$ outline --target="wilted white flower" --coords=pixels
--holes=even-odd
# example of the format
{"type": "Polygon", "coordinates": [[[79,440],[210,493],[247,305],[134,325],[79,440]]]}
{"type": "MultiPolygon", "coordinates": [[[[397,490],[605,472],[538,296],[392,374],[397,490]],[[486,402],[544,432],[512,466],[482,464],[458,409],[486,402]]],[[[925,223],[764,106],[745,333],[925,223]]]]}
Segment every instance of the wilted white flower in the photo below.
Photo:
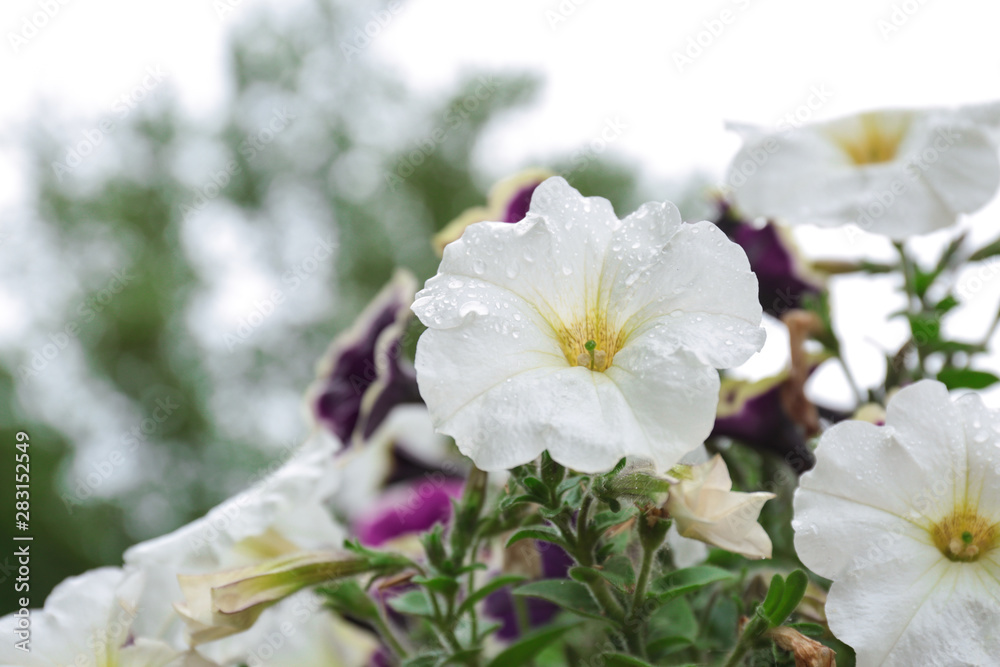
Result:
{"type": "MultiPolygon", "coordinates": [[[[201,575],[228,569],[253,566],[271,558],[305,551],[339,546],[347,533],[334,520],[324,504],[337,488],[339,471],[335,453],[341,445],[318,431],[316,436],[270,474],[257,475],[255,484],[209,511],[207,515],[169,534],[131,547],[124,554],[125,564],[145,571],[147,584],[143,600],[150,613],[138,618],[140,628],[167,637],[177,646],[186,643],[184,622],[170,606],[184,600],[177,575],[201,575]]],[[[283,609],[304,602],[301,598],[312,594],[304,592],[266,611],[250,632],[205,645],[201,652],[222,663],[245,660],[247,653],[282,622],[283,609]]]]}
{"type": "Polygon", "coordinates": [[[620,222],[606,199],[583,197],[560,178],[550,178],[535,190],[527,217],[518,223],[479,222],[468,227],[461,238],[446,247],[438,275],[429,280],[412,307],[428,329],[419,340],[416,359],[419,388],[439,430],[454,437],[460,450],[484,470],[506,469],[531,461],[547,448],[558,463],[586,472],[606,471],[626,454],[651,461],[661,470],[671,467],[686,452],[701,444],[712,428],[719,384],[717,369],[739,365],[761,347],[764,339],[756,283],[744,252],[711,223],[683,224],[676,207],[668,203],[650,203],[620,222]]]}
{"type": "Polygon", "coordinates": [[[772,493],[760,492],[748,493],[732,491],[732,482],[727,468],[721,456],[716,454],[709,462],[687,468],[689,476],[672,485],[666,506],[680,536],[699,540],[750,558],[771,558],[772,546],[769,537],[757,520],[764,503],[776,496],[772,493]]]}
{"type": "Polygon", "coordinates": [[[802,477],[794,500],[795,547],[804,565],[833,581],[825,611],[832,631],[856,650],[858,667],[873,665],[994,665],[1000,650],[1000,413],[986,409],[978,395],[966,395],[952,403],[943,383],[924,381],[901,390],[888,404],[885,427],[862,421],[841,422],[824,434],[816,451],[817,467],[802,477]]]}
{"type": "Polygon", "coordinates": [[[731,126],[743,136],[744,144],[733,159],[726,178],[732,199],[743,214],[777,218],[786,223],[834,226],[855,223],[863,229],[900,240],[952,225],[959,214],[977,211],[991,199],[1000,184],[1000,160],[991,134],[999,116],[997,106],[986,105],[967,109],[885,110],[862,113],[826,122],[771,132],[748,126],[731,126]]]}
{"type": "Polygon", "coordinates": [[[47,598],[43,609],[30,610],[28,617],[15,612],[0,619],[0,628],[5,639],[0,645],[0,665],[26,667],[60,667],[64,665],[79,667],[102,667],[113,665],[136,667],[209,667],[215,665],[192,651],[178,650],[155,637],[137,636],[132,632],[137,616],[145,611],[139,606],[144,580],[142,572],[106,566],[65,580],[55,587],[47,598]]]}

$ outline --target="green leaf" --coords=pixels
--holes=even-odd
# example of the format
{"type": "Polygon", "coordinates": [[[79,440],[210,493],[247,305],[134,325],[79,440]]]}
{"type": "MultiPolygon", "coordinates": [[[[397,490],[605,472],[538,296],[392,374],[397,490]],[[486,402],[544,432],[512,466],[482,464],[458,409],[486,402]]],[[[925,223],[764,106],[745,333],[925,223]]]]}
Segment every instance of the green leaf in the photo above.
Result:
{"type": "Polygon", "coordinates": [[[989,387],[1000,380],[1000,378],[992,373],[984,371],[980,371],[969,369],[951,369],[947,368],[941,370],[938,374],[937,379],[946,385],[949,390],[961,388],[982,389],[989,387]]]}
{"type": "Polygon", "coordinates": [[[1000,239],[997,239],[972,254],[969,258],[970,261],[980,261],[1000,254],[1000,239]]]}
{"type": "Polygon", "coordinates": [[[942,273],[951,265],[953,259],[963,244],[968,232],[964,232],[951,241],[942,254],[934,270],[935,278],[942,273]]]}
{"type": "Polygon", "coordinates": [[[551,526],[536,526],[538,527],[520,529],[511,536],[506,544],[507,548],[520,541],[526,539],[536,539],[554,543],[565,548],[565,542],[557,529],[551,526]]]}
{"type": "Polygon", "coordinates": [[[820,624],[805,622],[796,623],[789,624],[786,626],[793,629],[804,635],[817,637],[826,635],[826,628],[820,624]]]}
{"type": "Polygon", "coordinates": [[[500,653],[489,663],[487,667],[508,667],[516,665],[524,665],[529,663],[544,649],[559,638],[569,630],[578,625],[578,623],[550,626],[526,635],[500,653]]]}
{"type": "Polygon", "coordinates": [[[327,605],[337,612],[365,620],[371,620],[377,618],[379,614],[376,606],[372,599],[355,580],[347,580],[334,585],[318,588],[317,592],[326,598],[327,605]]]}
{"type": "Polygon", "coordinates": [[[431,653],[425,654],[413,657],[405,660],[401,663],[401,667],[435,667],[443,660],[447,658],[447,654],[439,651],[431,653]]]}
{"type": "Polygon", "coordinates": [[[557,579],[552,579],[529,583],[518,588],[512,592],[516,595],[544,599],[578,615],[605,621],[609,620],[602,614],[601,609],[583,584],[571,580],[557,579]]]}
{"type": "Polygon", "coordinates": [[[768,614],[772,626],[776,627],[782,625],[800,603],[808,585],[808,578],[803,570],[795,570],[785,579],[780,600],[768,614]]]}
{"type": "Polygon", "coordinates": [[[421,590],[412,590],[400,595],[392,597],[387,600],[387,604],[396,611],[403,614],[428,617],[433,616],[433,612],[425,593],[421,590]]]}
{"type": "Polygon", "coordinates": [[[629,655],[620,653],[605,653],[601,655],[603,663],[606,667],[654,667],[649,663],[629,655]]]}
{"type": "Polygon", "coordinates": [[[618,589],[629,592],[634,590],[636,582],[636,576],[631,560],[623,556],[617,555],[609,558],[599,567],[595,568],[597,573],[618,589]]]}
{"type": "Polygon", "coordinates": [[[764,616],[769,619],[773,617],[774,612],[780,603],[784,594],[784,578],[779,574],[775,574],[772,578],[764,600],[760,606],[760,608],[764,616]]]}
{"type": "Polygon", "coordinates": [[[703,565],[677,570],[655,580],[650,584],[650,592],[663,602],[699,589],[705,586],[718,582],[732,579],[734,575],[730,571],[708,565],[703,565]]]}
{"type": "Polygon", "coordinates": [[[543,502],[543,504],[547,504],[550,494],[549,488],[542,481],[535,477],[527,477],[522,480],[522,485],[532,494],[543,502]]]}
{"type": "Polygon", "coordinates": [[[919,298],[923,299],[928,289],[933,283],[937,276],[935,273],[926,273],[916,266],[914,268],[914,291],[919,298]]]}
{"type": "Polygon", "coordinates": [[[920,313],[908,313],[907,317],[909,321],[914,340],[918,346],[922,346],[936,343],[940,341],[940,318],[934,314],[920,313]]]}
{"type": "Polygon", "coordinates": [[[482,647],[476,647],[458,651],[449,656],[437,664],[441,667],[445,667],[448,665],[476,665],[480,664],[479,658],[482,651],[482,647]]]}
{"type": "Polygon", "coordinates": [[[533,504],[538,502],[538,500],[535,496],[526,494],[515,496],[506,496],[502,498],[498,504],[498,508],[501,512],[518,505],[525,504],[533,504]]]}
{"type": "Polygon", "coordinates": [[[453,595],[459,589],[459,584],[453,577],[439,576],[430,578],[417,575],[412,578],[412,582],[422,585],[432,591],[447,596],[453,595]]]}
{"type": "Polygon", "coordinates": [[[637,511],[637,507],[631,506],[622,509],[618,512],[604,511],[600,512],[595,515],[592,530],[597,533],[601,533],[613,526],[623,523],[633,516],[637,511]]]}
{"type": "Polygon", "coordinates": [[[949,294],[942,299],[936,304],[934,305],[933,309],[942,315],[948,312],[959,305],[959,301],[954,296],[949,294]]]}
{"type": "Polygon", "coordinates": [[[556,488],[556,492],[560,497],[569,490],[579,487],[586,479],[586,477],[575,476],[571,476],[562,481],[556,488]]]}
{"type": "Polygon", "coordinates": [[[657,659],[684,648],[693,645],[694,642],[689,638],[681,636],[669,636],[651,641],[647,646],[647,650],[650,656],[657,659]]]}
{"type": "Polygon", "coordinates": [[[655,640],[666,638],[683,638],[692,643],[697,636],[699,628],[698,622],[690,604],[684,597],[678,597],[662,605],[651,614],[648,621],[648,631],[650,639],[655,640]]]}
{"type": "Polygon", "coordinates": [[[458,609],[458,615],[460,616],[473,608],[478,602],[494,592],[499,590],[508,585],[514,584],[523,581],[526,577],[519,575],[502,575],[493,579],[467,597],[461,604],[458,609]]]}

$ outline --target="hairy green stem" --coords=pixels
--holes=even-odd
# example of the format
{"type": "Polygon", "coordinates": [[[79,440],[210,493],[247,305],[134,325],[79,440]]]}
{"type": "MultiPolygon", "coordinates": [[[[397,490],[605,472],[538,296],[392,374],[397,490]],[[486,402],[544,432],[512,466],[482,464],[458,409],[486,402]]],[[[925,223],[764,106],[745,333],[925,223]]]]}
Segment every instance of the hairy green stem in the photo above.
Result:
{"type": "Polygon", "coordinates": [[[401,661],[405,660],[408,656],[407,652],[399,641],[390,627],[383,617],[381,611],[375,617],[374,622],[380,635],[394,653],[401,661]]]}

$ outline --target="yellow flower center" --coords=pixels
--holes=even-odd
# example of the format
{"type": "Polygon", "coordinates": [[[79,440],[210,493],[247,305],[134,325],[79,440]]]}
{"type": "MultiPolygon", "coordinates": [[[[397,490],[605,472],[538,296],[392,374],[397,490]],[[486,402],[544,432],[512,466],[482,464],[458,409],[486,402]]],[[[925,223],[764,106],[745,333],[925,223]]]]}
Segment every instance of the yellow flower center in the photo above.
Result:
{"type": "Polygon", "coordinates": [[[855,122],[837,124],[827,129],[834,141],[850,158],[854,164],[859,166],[887,162],[895,159],[899,147],[910,125],[910,117],[905,114],[892,114],[869,112],[860,115],[855,122]]]}
{"type": "Polygon", "coordinates": [[[993,523],[976,513],[974,509],[958,509],[931,527],[930,532],[935,545],[946,557],[953,561],[964,562],[975,561],[986,553],[1000,545],[1000,523],[993,523]]]}
{"type": "Polygon", "coordinates": [[[626,337],[625,333],[611,327],[604,312],[591,311],[583,321],[578,320],[569,325],[556,329],[557,340],[570,366],[583,366],[593,371],[602,372],[611,366],[615,355],[623,347],[626,337]]]}

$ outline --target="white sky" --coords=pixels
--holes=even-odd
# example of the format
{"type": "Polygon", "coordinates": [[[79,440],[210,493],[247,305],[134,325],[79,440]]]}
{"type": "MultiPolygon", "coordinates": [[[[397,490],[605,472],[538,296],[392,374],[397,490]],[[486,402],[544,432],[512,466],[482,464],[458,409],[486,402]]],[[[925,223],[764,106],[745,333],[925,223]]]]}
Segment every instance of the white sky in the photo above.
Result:
{"type": "MultiPolygon", "coordinates": [[[[772,125],[807,102],[820,88],[830,97],[810,113],[818,120],[870,107],[955,105],[1000,98],[999,3],[983,0],[957,0],[948,3],[889,0],[850,0],[820,3],[791,0],[725,0],[705,3],[643,0],[490,0],[410,0],[379,29],[362,56],[398,70],[413,87],[445,91],[468,69],[533,71],[543,74],[545,86],[539,103],[514,114],[487,136],[478,153],[487,177],[500,177],[534,159],[577,149],[596,137],[610,120],[626,126],[610,148],[640,163],[650,183],[702,169],[719,175],[739,142],[722,128],[726,119],[772,125]],[[701,53],[684,51],[701,36],[701,53]],[[677,55],[692,56],[692,62],[678,66],[677,55]]],[[[5,0],[0,11],[0,82],[3,92],[0,121],[7,131],[34,114],[39,98],[55,102],[84,129],[106,114],[116,99],[140,83],[148,66],[160,66],[190,113],[207,119],[226,95],[223,57],[225,29],[260,5],[281,3],[246,0],[5,0]],[[38,23],[45,6],[58,8],[34,36],[24,32],[27,21],[38,23]],[[221,2],[234,5],[224,18],[217,14],[221,2]],[[11,34],[27,39],[15,48],[11,34]]],[[[891,286],[868,286],[843,280],[833,295],[840,308],[864,314],[844,319],[844,336],[878,341],[884,348],[896,343],[902,331],[871,326],[890,308],[891,286]]],[[[982,330],[1000,298],[1000,281],[993,279],[978,294],[956,327],[971,338],[982,330]]],[[[840,232],[806,232],[801,233],[808,255],[857,254],[840,232]]],[[[880,380],[877,346],[866,342],[849,351],[857,375],[867,384],[880,380]]],[[[1000,232],[997,202],[965,223],[982,242],[1000,232]]],[[[17,198],[21,186],[15,166],[0,159],[0,211],[17,198]]],[[[768,351],[753,374],[780,363],[783,342],[780,329],[774,329],[768,351]]],[[[949,234],[944,232],[918,244],[929,255],[949,234]]],[[[886,248],[873,240],[860,251],[877,255],[886,248]]]]}

